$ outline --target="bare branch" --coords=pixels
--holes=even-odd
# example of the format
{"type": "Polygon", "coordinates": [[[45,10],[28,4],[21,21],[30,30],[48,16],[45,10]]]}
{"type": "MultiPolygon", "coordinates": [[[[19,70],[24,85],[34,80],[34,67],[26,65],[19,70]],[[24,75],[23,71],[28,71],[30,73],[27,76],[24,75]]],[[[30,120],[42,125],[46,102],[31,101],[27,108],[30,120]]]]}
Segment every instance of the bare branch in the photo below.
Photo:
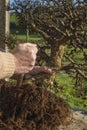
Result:
{"type": "Polygon", "coordinates": [[[78,66],[69,56],[65,55],[64,55],[73,65],[73,67],[77,72],[78,73],[85,79],[87,80],[87,77],[84,72],[79,69],[78,66]]]}

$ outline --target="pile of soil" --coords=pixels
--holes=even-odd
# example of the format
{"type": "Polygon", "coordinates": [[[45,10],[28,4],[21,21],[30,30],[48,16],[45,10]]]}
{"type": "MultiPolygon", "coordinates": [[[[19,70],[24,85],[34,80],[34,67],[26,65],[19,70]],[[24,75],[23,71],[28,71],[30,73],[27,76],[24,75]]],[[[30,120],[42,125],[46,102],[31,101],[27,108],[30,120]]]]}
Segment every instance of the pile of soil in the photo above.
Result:
{"type": "Polygon", "coordinates": [[[56,96],[56,95],[51,92],[37,86],[25,85],[18,87],[14,85],[6,84],[5,84],[1,86],[0,91],[0,130],[58,130],[59,125],[64,124],[64,126],[67,122],[67,119],[70,115],[70,108],[68,104],[61,98],[56,96]]]}

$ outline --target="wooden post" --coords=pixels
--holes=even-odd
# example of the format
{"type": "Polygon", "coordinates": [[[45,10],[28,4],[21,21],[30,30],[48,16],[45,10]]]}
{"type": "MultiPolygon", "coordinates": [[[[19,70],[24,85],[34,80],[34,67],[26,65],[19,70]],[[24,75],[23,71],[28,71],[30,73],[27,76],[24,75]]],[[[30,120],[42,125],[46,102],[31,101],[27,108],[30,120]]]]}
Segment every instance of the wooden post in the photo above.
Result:
{"type": "Polygon", "coordinates": [[[0,0],[0,50],[5,50],[5,36],[8,35],[9,35],[9,19],[10,17],[8,9],[9,1],[10,0],[0,0]]]}

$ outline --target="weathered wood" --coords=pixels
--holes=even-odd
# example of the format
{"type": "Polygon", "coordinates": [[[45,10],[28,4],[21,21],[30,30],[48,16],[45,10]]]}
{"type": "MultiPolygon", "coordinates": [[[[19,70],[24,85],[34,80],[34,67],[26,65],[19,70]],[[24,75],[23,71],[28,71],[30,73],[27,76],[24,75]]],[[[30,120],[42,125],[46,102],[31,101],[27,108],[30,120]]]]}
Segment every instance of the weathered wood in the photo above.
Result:
{"type": "Polygon", "coordinates": [[[10,17],[8,9],[9,1],[10,0],[0,0],[0,46],[1,50],[5,49],[5,41],[4,43],[5,37],[8,33],[9,35],[9,17],[10,19],[9,15],[10,17]]]}

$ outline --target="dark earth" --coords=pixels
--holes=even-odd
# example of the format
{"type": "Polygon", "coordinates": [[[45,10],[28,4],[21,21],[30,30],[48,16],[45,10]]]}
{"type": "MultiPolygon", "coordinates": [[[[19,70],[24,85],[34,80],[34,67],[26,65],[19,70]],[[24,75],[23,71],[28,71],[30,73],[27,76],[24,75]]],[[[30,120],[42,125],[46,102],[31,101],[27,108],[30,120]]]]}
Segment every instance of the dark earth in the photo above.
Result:
{"type": "Polygon", "coordinates": [[[87,130],[87,112],[76,110],[72,110],[68,104],[61,98],[56,96],[56,95],[49,91],[47,91],[44,87],[44,89],[40,87],[29,84],[19,87],[15,84],[7,82],[1,81],[0,82],[0,130],[87,130]]]}
{"type": "Polygon", "coordinates": [[[58,130],[59,126],[62,125],[66,126],[70,124],[71,120],[70,118],[69,118],[71,114],[71,110],[68,104],[61,98],[56,96],[56,95],[49,91],[43,88],[36,86],[29,85],[24,85],[20,87],[17,86],[13,84],[5,83],[1,82],[0,85],[0,130],[58,130]]]}

